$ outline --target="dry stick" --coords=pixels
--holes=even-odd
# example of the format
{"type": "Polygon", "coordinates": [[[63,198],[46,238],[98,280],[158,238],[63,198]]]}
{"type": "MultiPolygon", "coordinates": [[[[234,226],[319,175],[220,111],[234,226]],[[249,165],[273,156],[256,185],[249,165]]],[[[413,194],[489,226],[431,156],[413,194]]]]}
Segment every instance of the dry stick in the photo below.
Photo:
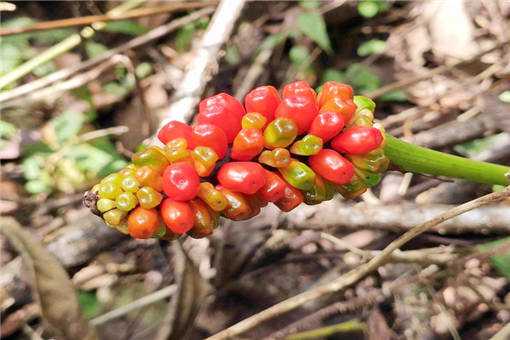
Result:
{"type": "Polygon", "coordinates": [[[18,27],[0,28],[0,36],[5,36],[30,32],[56,29],[69,27],[89,25],[98,22],[115,21],[138,18],[142,17],[160,15],[163,13],[181,10],[187,10],[206,7],[218,3],[215,1],[209,1],[207,2],[197,2],[171,3],[153,7],[149,7],[132,10],[124,13],[84,16],[82,17],[48,21],[36,23],[27,27],[18,27]]]}
{"type": "Polygon", "coordinates": [[[174,294],[177,289],[176,285],[170,285],[150,294],[147,295],[130,303],[125,305],[92,319],[90,322],[92,325],[97,326],[105,323],[111,320],[122,316],[128,313],[159,301],[168,297],[174,294]]]}
{"type": "Polygon", "coordinates": [[[126,43],[119,46],[96,57],[79,64],[53,73],[47,76],[18,87],[8,92],[0,93],[0,103],[20,97],[37,90],[45,87],[54,82],[67,78],[72,75],[99,64],[109,59],[118,54],[121,54],[131,49],[139,47],[164,36],[173,31],[187,24],[210,14],[214,12],[214,8],[208,7],[188,15],[172,21],[169,23],[158,27],[141,36],[135,38],[126,43]]]}
{"type": "MultiPolygon", "coordinates": [[[[106,26],[104,22],[96,22],[93,27],[89,26],[85,27],[78,33],[72,35],[33,58],[24,63],[5,75],[0,77],[0,89],[32,72],[34,69],[79,45],[84,39],[88,39],[94,36],[97,31],[102,29],[106,26]]],[[[125,12],[141,4],[145,0],[129,0],[116,7],[107,13],[110,15],[114,15],[125,12]]]]}
{"type": "Polygon", "coordinates": [[[228,39],[245,3],[245,0],[222,0],[219,5],[204,35],[198,48],[195,52],[195,56],[190,63],[188,70],[184,76],[182,81],[172,98],[172,103],[168,110],[163,114],[161,120],[161,127],[170,120],[179,120],[183,122],[188,122],[192,118],[194,108],[198,103],[205,87],[205,85],[214,73],[219,51],[221,47],[228,39]]]}
{"type": "Polygon", "coordinates": [[[434,76],[453,69],[463,64],[468,63],[479,58],[488,53],[492,52],[509,43],[509,41],[504,41],[498,43],[491,47],[480,52],[471,58],[467,60],[460,60],[456,62],[449,65],[443,65],[435,68],[422,74],[395,82],[384,86],[380,88],[370,92],[363,94],[366,96],[372,98],[376,98],[390,91],[396,90],[416,83],[423,80],[430,78],[434,76]]]}
{"type": "Polygon", "coordinates": [[[308,302],[312,301],[325,295],[340,291],[353,284],[375,270],[381,265],[388,260],[392,253],[417,236],[425,232],[435,226],[449,219],[466,212],[487,204],[501,201],[510,196],[510,186],[503,191],[486,195],[456,207],[422,224],[417,225],[387,246],[381,253],[362,266],[348,272],[329,283],[315,287],[309,290],[276,304],[269,308],[242,321],[208,338],[210,340],[227,339],[245,332],[265,321],[290,311],[308,302]]]}
{"type": "Polygon", "coordinates": [[[85,72],[77,75],[67,80],[55,84],[49,87],[47,87],[29,94],[21,98],[13,100],[8,103],[8,106],[12,106],[21,105],[27,101],[34,101],[46,98],[51,98],[53,99],[58,98],[57,94],[61,92],[72,90],[90,82],[98,78],[101,74],[119,63],[123,63],[124,55],[114,55],[113,57],[105,61],[85,72]]]}

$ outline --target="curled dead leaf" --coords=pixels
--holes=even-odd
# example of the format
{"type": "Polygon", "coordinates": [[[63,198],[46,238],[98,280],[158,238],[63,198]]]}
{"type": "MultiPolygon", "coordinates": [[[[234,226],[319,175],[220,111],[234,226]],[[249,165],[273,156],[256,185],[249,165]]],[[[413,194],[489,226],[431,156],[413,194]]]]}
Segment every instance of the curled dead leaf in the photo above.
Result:
{"type": "Polygon", "coordinates": [[[73,339],[96,340],[97,336],[95,331],[82,316],[75,291],[67,273],[62,266],[48,250],[25,230],[12,218],[0,218],[0,232],[6,236],[14,247],[21,255],[25,266],[28,270],[30,276],[34,300],[38,302],[44,322],[48,325],[48,331],[54,334],[57,339],[73,339]]]}

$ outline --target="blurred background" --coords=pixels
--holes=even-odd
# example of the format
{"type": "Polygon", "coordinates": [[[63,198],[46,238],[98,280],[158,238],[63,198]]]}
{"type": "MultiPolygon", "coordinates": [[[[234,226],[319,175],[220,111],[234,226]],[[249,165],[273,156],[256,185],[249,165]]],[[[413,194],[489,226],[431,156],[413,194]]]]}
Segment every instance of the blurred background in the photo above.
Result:
{"type": "MultiPolygon", "coordinates": [[[[501,188],[389,171],[380,184],[355,201],[335,200],[283,214],[268,206],[260,216],[244,222],[227,222],[210,238],[170,243],[133,240],[109,228],[80,204],[84,192],[101,178],[125,166],[132,154],[144,143],[148,143],[163,121],[177,117],[191,118],[199,99],[225,90],[240,99],[253,88],[262,84],[281,85],[302,78],[317,88],[328,79],[346,83],[377,102],[376,117],[390,134],[420,145],[480,160],[510,164],[510,1],[498,0],[407,2],[384,0],[338,1],[156,1],[131,0],[125,1],[54,1],[0,2],[0,161],[0,292],[1,336],[5,339],[204,339],[283,300],[331,279],[366,262],[404,231],[456,205],[501,188]]],[[[437,228],[418,237],[378,270],[341,292],[300,305],[291,312],[260,323],[233,338],[260,339],[490,339],[510,339],[510,278],[510,205],[509,201],[452,219],[447,228],[437,228]]]]}

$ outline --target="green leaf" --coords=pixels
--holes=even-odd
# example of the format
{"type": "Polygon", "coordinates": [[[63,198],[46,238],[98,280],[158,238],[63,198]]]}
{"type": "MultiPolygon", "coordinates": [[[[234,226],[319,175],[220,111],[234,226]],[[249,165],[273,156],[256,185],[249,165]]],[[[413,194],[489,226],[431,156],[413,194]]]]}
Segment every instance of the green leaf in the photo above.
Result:
{"type": "Polygon", "coordinates": [[[510,91],[505,91],[501,93],[498,97],[501,101],[506,103],[510,103],[510,91]]]}
{"type": "Polygon", "coordinates": [[[136,66],[135,72],[136,76],[140,79],[146,78],[148,76],[152,73],[153,69],[151,64],[146,62],[143,62],[136,66]]]}
{"type": "Polygon", "coordinates": [[[149,29],[142,25],[137,22],[130,20],[120,20],[118,21],[111,21],[107,23],[104,29],[106,31],[116,33],[121,33],[134,36],[137,36],[144,33],[149,29]]]}
{"type": "Polygon", "coordinates": [[[31,72],[38,77],[42,77],[56,71],[57,69],[53,61],[49,61],[35,68],[35,69],[31,72]]]}
{"type": "Polygon", "coordinates": [[[358,63],[354,63],[348,67],[345,74],[347,83],[354,87],[357,92],[369,92],[374,90],[380,87],[380,80],[378,76],[366,66],[358,63]]]}
{"type": "Polygon", "coordinates": [[[345,74],[337,69],[329,68],[325,70],[324,71],[322,75],[322,83],[323,83],[327,81],[331,81],[344,82],[345,80],[345,74]]]}
{"type": "Polygon", "coordinates": [[[176,50],[179,52],[183,52],[189,50],[191,43],[195,30],[195,25],[192,23],[190,23],[181,28],[177,33],[175,37],[175,42],[176,50]]]}
{"type": "MultiPolygon", "coordinates": [[[[510,250],[506,250],[500,254],[495,255],[490,258],[492,266],[502,275],[509,279],[510,279],[510,250]]],[[[510,236],[502,239],[483,244],[478,246],[481,252],[487,252],[495,249],[493,248],[510,249],[510,236]]]]}
{"type": "Polygon", "coordinates": [[[362,1],[358,3],[357,7],[358,13],[362,16],[366,18],[371,18],[377,15],[379,11],[379,8],[378,4],[374,1],[366,0],[368,1],[362,1]]]}
{"type": "Polygon", "coordinates": [[[0,120],[0,138],[5,139],[9,139],[15,135],[17,130],[15,126],[13,124],[0,120]]]}
{"type": "Polygon", "coordinates": [[[46,158],[39,154],[34,154],[33,156],[27,157],[22,161],[21,166],[22,171],[25,179],[36,179],[41,177],[42,169],[44,167],[45,159],[46,158]]]}
{"type": "Polygon", "coordinates": [[[226,47],[225,56],[225,61],[230,65],[237,65],[240,63],[241,57],[239,51],[235,45],[229,45],[226,47]]]}
{"type": "Polygon", "coordinates": [[[370,40],[365,42],[360,45],[357,50],[357,54],[362,57],[368,56],[374,54],[382,53],[385,50],[386,46],[386,42],[382,40],[378,39],[372,39],[370,40]]]}
{"type": "Polygon", "coordinates": [[[394,90],[386,93],[381,96],[380,99],[381,101],[392,102],[404,102],[408,100],[405,92],[401,90],[394,90]]]}
{"type": "Polygon", "coordinates": [[[112,94],[118,97],[122,97],[128,94],[130,90],[130,89],[114,81],[110,81],[112,82],[109,82],[103,86],[104,91],[110,94],[112,94]]]}
{"type": "Polygon", "coordinates": [[[3,62],[0,62],[0,75],[6,74],[15,68],[23,62],[23,56],[20,50],[20,48],[14,45],[0,42],[0,58],[3,62]]]}
{"type": "Polygon", "coordinates": [[[30,193],[36,195],[36,194],[45,193],[50,193],[52,190],[51,185],[44,180],[31,180],[33,181],[28,181],[25,185],[25,190],[30,193]]]}
{"type": "Polygon", "coordinates": [[[261,44],[258,51],[268,49],[272,49],[281,44],[287,39],[288,35],[286,32],[281,32],[274,34],[267,37],[264,40],[261,44]]]}
{"type": "Polygon", "coordinates": [[[51,123],[54,129],[58,142],[62,143],[66,141],[72,137],[76,136],[82,128],[85,121],[85,117],[83,113],[81,113],[70,111],[65,111],[56,118],[52,119],[51,123]]]}
{"type": "Polygon", "coordinates": [[[363,96],[354,96],[353,101],[357,107],[357,110],[365,109],[365,108],[372,112],[374,112],[376,106],[375,102],[371,99],[367,97],[363,96]]]}
{"type": "Polygon", "coordinates": [[[28,33],[30,37],[34,39],[37,44],[44,45],[53,45],[65,39],[71,35],[75,33],[75,31],[71,29],[53,29],[51,30],[28,33]]]}
{"type": "Polygon", "coordinates": [[[89,58],[93,58],[102,54],[106,52],[109,49],[104,45],[90,40],[85,43],[85,51],[87,55],[89,58]]]}
{"type": "Polygon", "coordinates": [[[307,9],[314,9],[319,8],[320,4],[320,1],[310,0],[301,0],[300,2],[300,6],[307,9]]]}
{"type": "Polygon", "coordinates": [[[99,314],[101,310],[101,305],[95,293],[91,292],[81,291],[81,289],[78,293],[78,302],[80,306],[82,312],[85,318],[89,319],[99,314]]]}
{"type": "Polygon", "coordinates": [[[314,41],[321,48],[328,53],[332,53],[331,45],[327,31],[325,22],[321,14],[314,12],[306,12],[302,13],[298,16],[297,25],[299,30],[305,35],[314,41]]]}
{"type": "Polygon", "coordinates": [[[292,47],[289,52],[289,58],[292,63],[296,66],[300,66],[307,62],[309,58],[309,52],[307,48],[304,46],[298,45],[292,47]]]}

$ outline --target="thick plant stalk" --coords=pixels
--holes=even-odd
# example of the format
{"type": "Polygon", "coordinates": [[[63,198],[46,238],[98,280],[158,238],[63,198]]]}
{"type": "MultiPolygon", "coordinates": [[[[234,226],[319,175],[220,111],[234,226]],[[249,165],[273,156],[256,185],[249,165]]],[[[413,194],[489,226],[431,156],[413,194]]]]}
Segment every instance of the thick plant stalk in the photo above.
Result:
{"type": "Polygon", "coordinates": [[[510,185],[510,167],[486,162],[477,161],[449,154],[444,153],[405,142],[386,133],[384,150],[386,156],[390,159],[391,163],[398,167],[401,171],[440,176],[463,179],[474,182],[496,185],[510,185]]]}

